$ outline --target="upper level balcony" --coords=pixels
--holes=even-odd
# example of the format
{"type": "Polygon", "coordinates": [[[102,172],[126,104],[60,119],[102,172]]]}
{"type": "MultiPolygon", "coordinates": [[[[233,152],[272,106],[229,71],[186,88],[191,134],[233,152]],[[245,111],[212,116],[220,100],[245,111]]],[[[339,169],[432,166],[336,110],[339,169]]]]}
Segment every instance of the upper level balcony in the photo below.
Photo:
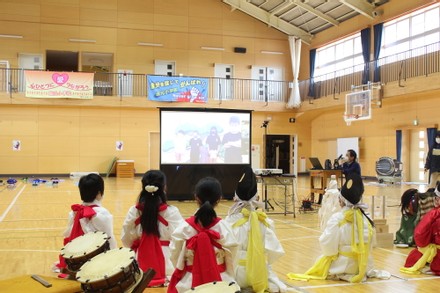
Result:
{"type": "MultiPolygon", "coordinates": [[[[323,108],[333,105],[340,105],[344,99],[340,99],[355,86],[362,85],[363,80],[379,80],[384,88],[391,87],[396,89],[384,92],[384,97],[395,96],[399,94],[399,89],[405,88],[405,92],[440,89],[440,82],[427,82],[428,86],[423,89],[411,85],[408,81],[415,78],[426,78],[438,76],[440,69],[440,42],[429,45],[370,62],[366,65],[362,64],[309,79],[299,81],[299,89],[302,104],[300,110],[305,111],[310,109],[323,108]],[[324,99],[328,100],[320,106],[316,106],[324,99]],[[311,84],[314,90],[310,90],[311,84]]],[[[265,111],[282,111],[289,110],[286,106],[291,94],[293,82],[264,79],[249,79],[206,77],[209,81],[208,103],[204,107],[233,107],[265,111]]],[[[94,85],[93,94],[100,103],[95,101],[91,104],[115,106],[127,105],[133,107],[157,107],[159,103],[148,101],[148,90],[146,74],[112,73],[104,73],[100,72],[94,74],[94,85]]],[[[0,104],[15,103],[32,104],[45,103],[38,100],[25,98],[25,77],[23,69],[8,68],[0,63],[0,104]]],[[[64,99],[57,104],[70,104],[64,99]]]]}

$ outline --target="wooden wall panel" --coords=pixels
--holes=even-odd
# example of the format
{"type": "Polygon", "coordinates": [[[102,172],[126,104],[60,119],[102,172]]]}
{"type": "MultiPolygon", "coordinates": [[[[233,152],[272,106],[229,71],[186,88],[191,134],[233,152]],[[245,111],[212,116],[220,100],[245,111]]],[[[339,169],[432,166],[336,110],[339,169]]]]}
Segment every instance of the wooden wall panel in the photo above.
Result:
{"type": "Polygon", "coordinates": [[[118,22],[118,27],[121,28],[137,29],[150,30],[154,30],[154,14],[149,12],[139,12],[143,10],[135,11],[123,11],[119,9],[117,18],[118,22]]]}
{"type": "Polygon", "coordinates": [[[70,3],[72,1],[67,1],[68,3],[63,4],[58,2],[51,4],[41,4],[41,22],[45,23],[60,24],[75,25],[79,25],[79,6],[74,4],[70,3]]]}
{"type": "Polygon", "coordinates": [[[117,10],[118,8],[118,2],[122,2],[121,1],[115,0],[80,0],[79,3],[80,7],[93,9],[102,10],[117,10]]]}
{"type": "Polygon", "coordinates": [[[80,141],[78,136],[66,136],[60,135],[54,136],[38,135],[38,155],[41,156],[79,156],[79,145],[80,141]]]}
{"type": "Polygon", "coordinates": [[[173,16],[188,16],[189,10],[189,0],[169,0],[165,1],[159,0],[154,0],[154,13],[159,15],[161,14],[165,15],[165,14],[173,16]]]}
{"type": "MultiPolygon", "coordinates": [[[[129,29],[118,29],[117,32],[117,45],[122,47],[127,46],[137,46],[138,41],[139,42],[148,42],[152,43],[155,42],[154,39],[154,32],[152,31],[141,30],[129,29]]],[[[125,52],[117,52],[121,55],[125,52]]],[[[147,49],[147,47],[144,48],[147,49]]]]}
{"type": "Polygon", "coordinates": [[[7,1],[0,1],[0,19],[4,20],[13,21],[38,22],[40,21],[40,5],[36,4],[35,1],[18,1],[11,0],[7,1]]]}
{"type": "Polygon", "coordinates": [[[186,16],[180,16],[164,14],[154,14],[153,18],[154,20],[154,29],[159,31],[164,30],[164,31],[177,32],[187,32],[188,30],[188,17],[186,16]]]}
{"type": "MultiPolygon", "coordinates": [[[[48,155],[38,155],[38,173],[43,174],[68,174],[71,172],[76,172],[80,171],[79,166],[79,159],[78,155],[61,155],[52,154],[48,155]]],[[[84,170],[87,171],[94,171],[92,170],[84,170]]]]}
{"type": "Polygon", "coordinates": [[[111,9],[113,10],[100,8],[96,9],[84,8],[80,8],[80,25],[87,26],[96,26],[113,27],[117,27],[117,10],[111,9]]]}
{"type": "Polygon", "coordinates": [[[154,0],[125,0],[123,1],[118,1],[117,6],[118,4],[118,10],[123,11],[129,11],[133,12],[140,11],[149,11],[153,12],[154,10],[154,0]]]}

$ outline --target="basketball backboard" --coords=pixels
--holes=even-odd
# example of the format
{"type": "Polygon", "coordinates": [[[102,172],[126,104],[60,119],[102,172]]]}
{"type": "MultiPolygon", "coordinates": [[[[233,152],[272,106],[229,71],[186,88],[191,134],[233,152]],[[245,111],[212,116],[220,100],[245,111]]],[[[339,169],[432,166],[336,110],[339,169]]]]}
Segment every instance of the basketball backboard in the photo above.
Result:
{"type": "Polygon", "coordinates": [[[360,91],[350,93],[346,95],[346,98],[344,119],[349,126],[352,121],[371,119],[372,113],[371,109],[371,105],[372,91],[370,90],[366,90],[360,91]]]}

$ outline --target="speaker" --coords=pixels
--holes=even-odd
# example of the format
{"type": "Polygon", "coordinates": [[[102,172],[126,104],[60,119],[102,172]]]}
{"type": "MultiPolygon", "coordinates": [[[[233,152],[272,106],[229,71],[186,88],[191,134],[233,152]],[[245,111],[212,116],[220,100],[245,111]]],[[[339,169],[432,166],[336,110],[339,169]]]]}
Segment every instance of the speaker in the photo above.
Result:
{"type": "Polygon", "coordinates": [[[237,53],[244,53],[242,54],[246,53],[246,48],[242,47],[234,47],[234,52],[237,53]]]}

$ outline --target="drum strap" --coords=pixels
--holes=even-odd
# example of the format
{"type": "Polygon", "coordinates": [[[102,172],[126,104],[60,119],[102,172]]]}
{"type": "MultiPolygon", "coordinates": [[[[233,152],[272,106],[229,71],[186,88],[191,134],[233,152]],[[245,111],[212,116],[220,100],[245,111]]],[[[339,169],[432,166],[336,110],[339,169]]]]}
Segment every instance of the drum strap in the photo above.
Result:
{"type": "Polygon", "coordinates": [[[191,269],[192,275],[192,287],[196,287],[203,284],[215,281],[221,281],[221,271],[218,266],[214,248],[222,249],[221,244],[217,242],[221,237],[219,232],[210,229],[222,219],[216,218],[208,227],[202,227],[196,220],[194,216],[186,220],[189,225],[195,229],[198,233],[187,241],[186,248],[194,251],[193,265],[191,269]]]}

